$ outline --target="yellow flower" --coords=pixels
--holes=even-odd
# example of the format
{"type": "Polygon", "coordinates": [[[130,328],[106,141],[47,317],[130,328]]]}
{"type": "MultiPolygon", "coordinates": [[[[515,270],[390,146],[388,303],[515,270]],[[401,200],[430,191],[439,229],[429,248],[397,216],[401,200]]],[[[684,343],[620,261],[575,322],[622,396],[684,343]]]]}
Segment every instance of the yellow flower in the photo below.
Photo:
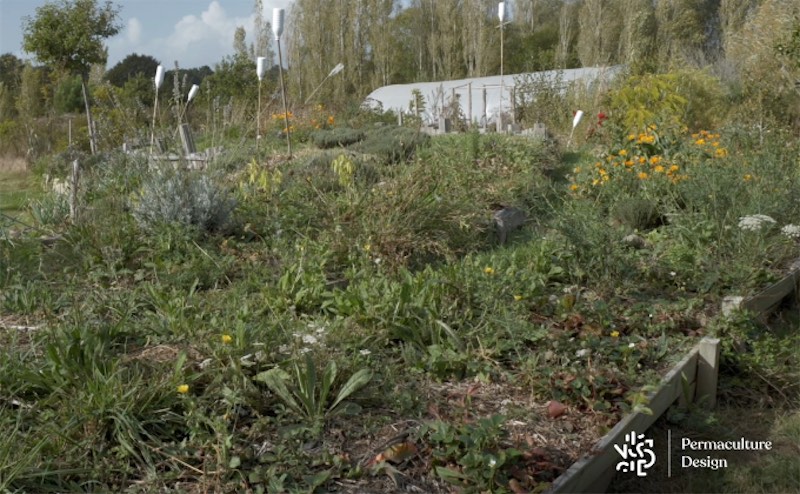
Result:
{"type": "Polygon", "coordinates": [[[657,125],[655,124],[650,124],[648,128],[653,131],[657,130],[657,125]]]}
{"type": "Polygon", "coordinates": [[[715,151],[715,156],[719,158],[722,158],[727,157],[728,153],[726,149],[724,148],[717,148],[715,151]]]}
{"type": "Polygon", "coordinates": [[[189,389],[189,386],[186,384],[182,384],[177,386],[177,392],[180,394],[184,394],[188,393],[189,389]]]}
{"type": "Polygon", "coordinates": [[[753,177],[751,174],[745,174],[743,178],[744,181],[747,182],[752,181],[753,177]]]}
{"type": "Polygon", "coordinates": [[[636,138],[636,136],[632,134],[628,135],[628,140],[631,141],[635,140],[636,138]]]}
{"type": "Polygon", "coordinates": [[[232,336],[228,334],[225,334],[221,335],[221,340],[223,344],[230,344],[233,340],[232,336]]]}
{"type": "Polygon", "coordinates": [[[642,164],[646,163],[647,159],[643,156],[641,157],[639,157],[638,160],[639,163],[642,164]]]}
{"type": "Polygon", "coordinates": [[[644,180],[648,178],[648,174],[645,172],[640,172],[637,176],[640,180],[644,180]]]}
{"type": "Polygon", "coordinates": [[[334,125],[335,121],[334,116],[333,117],[332,115],[328,117],[328,124],[330,125],[334,125]]]}
{"type": "Polygon", "coordinates": [[[662,158],[660,156],[656,155],[650,158],[650,162],[652,165],[656,165],[660,162],[662,158]]]}
{"type": "Polygon", "coordinates": [[[594,186],[598,185],[600,182],[600,180],[598,179],[593,179],[592,184],[594,186]]]}
{"type": "Polygon", "coordinates": [[[662,165],[658,165],[654,167],[654,171],[657,173],[663,173],[665,170],[663,166],[662,165]]]}
{"type": "Polygon", "coordinates": [[[630,167],[634,165],[634,161],[629,159],[630,160],[626,160],[624,163],[626,167],[630,167]]]}
{"type": "Polygon", "coordinates": [[[612,338],[618,338],[620,335],[619,331],[614,330],[614,331],[611,332],[610,335],[612,338]]]}
{"type": "Polygon", "coordinates": [[[371,251],[371,244],[368,243],[363,246],[364,251],[369,252],[371,251]]]}
{"type": "Polygon", "coordinates": [[[621,150],[620,150],[618,154],[623,157],[627,155],[627,150],[623,149],[621,150]]]}
{"type": "Polygon", "coordinates": [[[488,267],[488,266],[484,268],[484,273],[488,275],[493,275],[495,271],[494,270],[492,267],[488,267]]]}
{"type": "Polygon", "coordinates": [[[706,141],[702,138],[695,140],[695,144],[699,146],[705,145],[706,141]]]}
{"type": "Polygon", "coordinates": [[[669,171],[671,173],[673,173],[679,170],[679,166],[674,164],[670,166],[669,171]]]}
{"type": "Polygon", "coordinates": [[[521,301],[523,298],[523,296],[521,295],[514,295],[514,300],[517,301],[521,301]]]}
{"type": "Polygon", "coordinates": [[[570,190],[574,192],[578,191],[580,187],[579,185],[572,183],[569,187],[570,190]]]}

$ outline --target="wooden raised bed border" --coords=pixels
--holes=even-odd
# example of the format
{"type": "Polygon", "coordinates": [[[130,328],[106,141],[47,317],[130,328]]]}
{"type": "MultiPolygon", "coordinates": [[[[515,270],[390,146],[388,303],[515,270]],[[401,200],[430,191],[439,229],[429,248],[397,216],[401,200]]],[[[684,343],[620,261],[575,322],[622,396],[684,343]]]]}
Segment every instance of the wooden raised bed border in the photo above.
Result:
{"type": "Polygon", "coordinates": [[[624,436],[630,432],[643,433],[677,400],[687,399],[712,408],[715,404],[719,365],[719,339],[706,337],[687,354],[662,380],[657,390],[651,395],[648,407],[653,411],[652,416],[639,412],[627,415],[607,434],[597,443],[590,456],[584,456],[557,478],[548,492],[553,493],[574,493],[605,492],[615,473],[615,464],[621,459],[613,446],[624,442],[624,436]],[[689,396],[684,396],[687,388],[689,396]]]}
{"type": "Polygon", "coordinates": [[[743,300],[738,308],[759,316],[767,314],[776,308],[787,296],[796,291],[800,282],[800,270],[794,270],[777,282],[773,284],[757,294],[743,300]]]}

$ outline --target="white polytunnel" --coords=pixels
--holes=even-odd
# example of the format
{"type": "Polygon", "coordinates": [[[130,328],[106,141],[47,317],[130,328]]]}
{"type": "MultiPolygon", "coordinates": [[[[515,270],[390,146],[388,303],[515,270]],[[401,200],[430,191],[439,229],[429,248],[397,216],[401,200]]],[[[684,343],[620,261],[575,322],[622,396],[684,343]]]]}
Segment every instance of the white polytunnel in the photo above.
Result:
{"type": "Polygon", "coordinates": [[[424,99],[424,109],[420,109],[419,114],[426,123],[433,123],[437,117],[443,101],[446,106],[455,96],[464,115],[469,116],[472,121],[481,123],[494,121],[501,109],[505,112],[510,111],[512,95],[520,81],[533,79],[559,81],[565,88],[571,83],[579,81],[589,85],[610,79],[620,71],[621,65],[610,67],[595,67],[559,70],[522,74],[512,74],[434,82],[423,82],[383,86],[370,93],[364,101],[364,105],[374,109],[389,110],[406,114],[415,114],[414,102],[416,89],[424,99]]]}

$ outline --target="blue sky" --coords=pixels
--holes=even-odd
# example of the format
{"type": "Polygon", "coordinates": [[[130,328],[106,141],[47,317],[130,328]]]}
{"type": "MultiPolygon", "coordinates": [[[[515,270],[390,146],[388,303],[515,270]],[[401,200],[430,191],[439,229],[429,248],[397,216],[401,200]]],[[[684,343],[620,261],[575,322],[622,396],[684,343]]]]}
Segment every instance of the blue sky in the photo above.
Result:
{"type": "MultiPolygon", "coordinates": [[[[120,19],[122,27],[119,34],[107,41],[109,52],[108,69],[129,54],[136,53],[153,56],[169,69],[176,59],[183,68],[198,67],[204,65],[214,66],[224,56],[232,53],[233,37],[236,26],[243,25],[248,33],[248,43],[252,41],[250,35],[253,22],[253,0],[115,0],[115,4],[120,8],[120,19]]],[[[10,52],[22,58],[30,59],[33,55],[22,52],[22,25],[26,16],[34,16],[37,7],[45,4],[46,0],[0,0],[0,54],[10,52]]],[[[272,19],[272,8],[284,8],[288,10],[291,0],[263,0],[267,19],[272,19]]]]}

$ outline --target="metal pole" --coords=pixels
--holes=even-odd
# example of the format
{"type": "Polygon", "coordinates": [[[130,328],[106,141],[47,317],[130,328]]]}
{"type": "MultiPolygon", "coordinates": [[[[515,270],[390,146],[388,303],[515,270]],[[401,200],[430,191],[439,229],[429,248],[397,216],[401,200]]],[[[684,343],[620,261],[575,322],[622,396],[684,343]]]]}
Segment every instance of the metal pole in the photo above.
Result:
{"type": "Polygon", "coordinates": [[[485,86],[484,86],[482,91],[483,107],[483,126],[484,130],[488,130],[488,120],[487,97],[487,90],[485,86]]]}
{"type": "Polygon", "coordinates": [[[501,55],[500,75],[501,77],[499,109],[496,125],[496,130],[501,133],[503,126],[502,119],[503,111],[504,80],[504,23],[501,17],[500,31],[501,29],[501,43],[500,47],[501,55]]]}
{"type": "Polygon", "coordinates": [[[258,85],[258,99],[257,122],[257,129],[256,146],[256,150],[259,151],[259,144],[261,137],[261,99],[262,101],[261,95],[262,87],[261,80],[259,80],[258,85]]]}
{"type": "Polygon", "coordinates": [[[312,92],[306,99],[304,102],[304,105],[307,105],[311,99],[322,86],[328,79],[331,75],[327,75],[323,80],[312,92]]]}
{"type": "Polygon", "coordinates": [[[471,81],[468,85],[468,116],[469,120],[468,124],[469,128],[472,128],[473,124],[472,103],[472,85],[471,81]]]}
{"type": "Polygon", "coordinates": [[[292,155],[291,140],[291,136],[289,131],[290,123],[289,125],[288,109],[284,79],[282,67],[282,57],[280,39],[276,39],[279,58],[279,75],[281,84],[281,88],[284,111],[284,117],[286,130],[286,134],[289,158],[291,159],[292,155]]]}
{"type": "Polygon", "coordinates": [[[155,139],[155,131],[156,117],[158,105],[158,90],[156,90],[155,100],[154,107],[152,122],[151,131],[151,137],[149,154],[151,158],[153,154],[153,150],[155,139]]]}

